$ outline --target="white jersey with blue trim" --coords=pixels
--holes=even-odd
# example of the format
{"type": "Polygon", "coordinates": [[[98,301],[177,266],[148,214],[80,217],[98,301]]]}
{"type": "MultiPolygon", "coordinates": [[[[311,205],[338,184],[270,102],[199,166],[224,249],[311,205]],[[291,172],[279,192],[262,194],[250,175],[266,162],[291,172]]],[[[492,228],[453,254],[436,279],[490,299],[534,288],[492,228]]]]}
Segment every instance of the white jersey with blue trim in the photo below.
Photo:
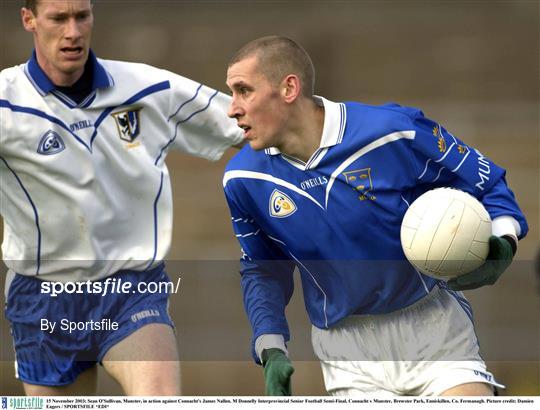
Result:
{"type": "Polygon", "coordinates": [[[307,311],[312,323],[319,328],[328,328],[350,314],[383,314],[408,306],[428,294],[437,281],[419,273],[405,260],[400,241],[401,221],[410,203],[426,191],[441,186],[454,187],[470,193],[481,200],[493,220],[493,232],[499,236],[507,234],[520,239],[527,233],[527,224],[504,179],[505,171],[474,149],[456,138],[438,124],[424,117],[421,111],[396,105],[372,106],[356,103],[334,103],[318,97],[316,101],[324,104],[325,116],[320,147],[306,163],[280,153],[276,147],[257,152],[246,146],[228,164],[224,178],[224,189],[231,212],[234,230],[243,250],[241,274],[245,305],[254,333],[253,342],[261,335],[278,334],[288,341],[289,333],[284,311],[293,290],[292,272],[296,265],[300,272],[307,311]]]}
{"type": "Polygon", "coordinates": [[[211,160],[218,160],[226,149],[242,140],[241,130],[226,115],[230,99],[227,95],[173,73],[142,64],[97,59],[91,51],[89,58],[93,61],[93,91],[78,104],[56,88],[41,70],[34,55],[26,64],[6,69],[0,73],[0,138],[1,214],[4,220],[3,259],[10,270],[25,275],[37,275],[42,279],[59,281],[92,280],[103,278],[123,269],[144,270],[156,265],[165,257],[169,249],[172,235],[172,197],[168,171],[164,162],[167,152],[172,149],[211,160]]]}

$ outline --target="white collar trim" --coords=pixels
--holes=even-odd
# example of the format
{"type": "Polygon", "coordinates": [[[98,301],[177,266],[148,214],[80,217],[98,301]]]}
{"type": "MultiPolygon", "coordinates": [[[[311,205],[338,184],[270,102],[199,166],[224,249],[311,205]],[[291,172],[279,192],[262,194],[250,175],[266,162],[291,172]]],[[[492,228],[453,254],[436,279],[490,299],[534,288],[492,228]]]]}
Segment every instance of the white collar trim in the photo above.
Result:
{"type": "MultiPolygon", "coordinates": [[[[323,105],[325,110],[323,130],[321,138],[320,149],[330,147],[338,144],[342,142],[346,121],[346,114],[345,105],[342,103],[336,103],[319,96],[314,96],[315,102],[319,105],[323,105]]],[[[276,155],[281,154],[280,149],[273,147],[265,149],[265,153],[269,155],[276,155]]]]}

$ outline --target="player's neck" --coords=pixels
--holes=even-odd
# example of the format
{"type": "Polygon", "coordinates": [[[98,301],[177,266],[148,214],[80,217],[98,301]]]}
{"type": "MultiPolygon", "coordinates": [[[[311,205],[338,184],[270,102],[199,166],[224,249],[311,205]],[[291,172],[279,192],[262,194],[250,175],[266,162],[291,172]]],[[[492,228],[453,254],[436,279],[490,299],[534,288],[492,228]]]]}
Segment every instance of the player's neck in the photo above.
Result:
{"type": "Polygon", "coordinates": [[[325,112],[323,107],[310,102],[310,103],[300,107],[293,115],[289,123],[293,124],[288,131],[282,147],[278,147],[281,152],[293,157],[297,158],[306,163],[320,146],[324,123],[324,116],[325,112]]]}
{"type": "Polygon", "coordinates": [[[36,53],[37,59],[39,65],[43,71],[54,85],[64,87],[69,87],[76,83],[80,79],[84,72],[84,66],[77,70],[73,72],[64,72],[57,69],[38,53],[36,53]]]}

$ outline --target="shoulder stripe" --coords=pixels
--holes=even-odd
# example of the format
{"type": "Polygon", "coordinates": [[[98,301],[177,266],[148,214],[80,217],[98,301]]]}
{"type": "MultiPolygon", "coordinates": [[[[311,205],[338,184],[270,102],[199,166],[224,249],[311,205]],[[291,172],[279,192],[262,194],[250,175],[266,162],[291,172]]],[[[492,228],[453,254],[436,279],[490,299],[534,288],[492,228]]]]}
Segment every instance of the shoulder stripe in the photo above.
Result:
{"type": "Polygon", "coordinates": [[[196,90],[195,94],[189,99],[182,103],[179,107],[175,112],[175,113],[171,115],[168,117],[168,121],[170,121],[173,117],[177,115],[182,108],[187,104],[195,99],[199,93],[200,89],[202,88],[202,84],[200,84],[196,90]]]}
{"type": "Polygon", "coordinates": [[[373,150],[392,142],[404,139],[409,139],[411,140],[415,138],[415,131],[401,131],[389,134],[378,139],[363,147],[347,158],[332,174],[328,183],[326,190],[325,207],[328,208],[328,202],[331,189],[337,177],[350,165],[359,158],[373,150]]]}
{"type": "Polygon", "coordinates": [[[6,100],[0,100],[0,108],[7,108],[15,112],[19,112],[23,113],[37,116],[48,120],[60,126],[67,131],[80,143],[91,153],[91,147],[88,146],[83,140],[70,130],[70,128],[59,119],[55,117],[49,115],[42,111],[33,108],[15,105],[6,100]]]}
{"type": "Polygon", "coordinates": [[[456,144],[454,143],[452,143],[443,156],[437,160],[433,161],[437,163],[438,163],[442,161],[449,154],[452,149],[456,144]]]}
{"type": "Polygon", "coordinates": [[[308,199],[324,210],[326,209],[310,195],[304,191],[292,184],[284,180],[280,179],[268,174],[251,171],[237,170],[227,171],[224,176],[223,181],[224,188],[230,180],[239,178],[250,179],[256,179],[271,182],[275,184],[280,185],[291,190],[308,199]]]}
{"type": "Polygon", "coordinates": [[[457,168],[452,169],[451,172],[456,172],[462,165],[466,159],[469,155],[470,153],[470,149],[469,151],[468,149],[466,154],[460,162],[456,167],[457,168]]]}
{"type": "Polygon", "coordinates": [[[216,90],[210,97],[206,105],[202,108],[192,113],[187,117],[183,119],[178,121],[175,126],[175,133],[173,137],[162,147],[159,154],[154,163],[156,166],[164,152],[168,147],[168,146],[174,142],[177,137],[178,129],[178,125],[179,125],[188,121],[192,118],[198,114],[207,110],[215,96],[220,92],[216,90]]]}
{"type": "Polygon", "coordinates": [[[157,83],[142,90],[131,97],[121,104],[106,109],[102,113],[98,118],[95,123],[95,128],[90,141],[90,147],[92,147],[94,141],[97,135],[98,128],[108,115],[114,110],[119,107],[126,105],[132,104],[137,101],[145,97],[154,93],[162,91],[170,88],[170,84],[169,81],[162,81],[164,82],[157,83]]]}

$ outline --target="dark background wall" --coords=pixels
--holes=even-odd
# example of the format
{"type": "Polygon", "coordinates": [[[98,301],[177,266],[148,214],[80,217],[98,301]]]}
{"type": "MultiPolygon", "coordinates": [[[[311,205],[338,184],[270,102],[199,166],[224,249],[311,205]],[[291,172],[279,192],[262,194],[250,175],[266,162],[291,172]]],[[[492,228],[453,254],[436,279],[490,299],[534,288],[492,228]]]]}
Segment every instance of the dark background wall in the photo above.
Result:
{"type": "MultiPolygon", "coordinates": [[[[103,1],[95,1],[95,26],[93,49],[103,58],[142,62],[159,66],[225,91],[225,70],[229,58],[244,42],[268,34],[286,35],[300,42],[312,56],[317,70],[316,93],[337,101],[354,100],[375,104],[391,101],[421,107],[426,115],[434,119],[508,170],[507,178],[528,219],[531,228],[528,238],[521,243],[515,265],[495,286],[466,293],[475,308],[476,327],[484,354],[497,378],[508,386],[506,394],[540,395],[540,359],[539,285],[534,274],[533,263],[539,243],[539,2],[533,1],[103,1]]],[[[215,164],[172,152],[167,161],[172,177],[175,200],[175,227],[169,274],[182,276],[182,291],[171,299],[171,312],[177,325],[183,368],[183,393],[190,395],[240,395],[263,394],[261,369],[249,361],[249,327],[243,313],[234,262],[240,254],[232,232],[221,186],[222,170],[231,153],[215,164]]],[[[325,394],[319,367],[310,352],[309,333],[299,286],[289,311],[294,340],[290,346],[297,370],[294,376],[295,394],[325,394]]],[[[5,68],[26,61],[32,49],[31,36],[21,29],[19,11],[21,1],[0,0],[0,68],[5,68]]],[[[21,394],[20,386],[14,381],[10,353],[5,353],[0,364],[0,394],[21,394]]],[[[9,352],[11,341],[4,317],[0,322],[2,351],[9,352]]],[[[103,374],[99,394],[117,394],[120,390],[103,374]]]]}

